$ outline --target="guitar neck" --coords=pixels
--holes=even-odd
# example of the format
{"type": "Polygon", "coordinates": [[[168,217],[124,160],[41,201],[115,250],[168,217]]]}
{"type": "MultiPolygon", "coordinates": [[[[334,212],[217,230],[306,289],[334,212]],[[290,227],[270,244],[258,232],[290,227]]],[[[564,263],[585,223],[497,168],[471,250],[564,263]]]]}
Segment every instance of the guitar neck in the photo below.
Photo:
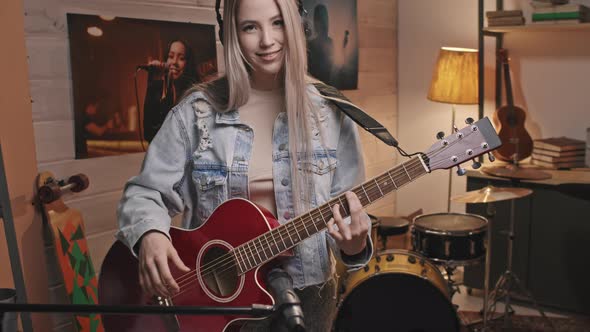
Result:
{"type": "Polygon", "coordinates": [[[514,105],[514,104],[511,81],[510,71],[508,61],[507,59],[506,61],[503,65],[505,79],[506,91],[506,96],[507,104],[511,107],[515,106],[514,105]]]}
{"type": "MultiPolygon", "coordinates": [[[[329,220],[333,217],[332,208],[338,203],[341,216],[346,217],[350,216],[350,212],[345,195],[341,194],[322,205],[288,222],[237,247],[233,251],[233,255],[239,263],[240,275],[265,263],[297,245],[304,240],[325,229],[329,220]]],[[[357,195],[363,207],[370,205],[386,195],[411,182],[415,179],[429,172],[421,156],[411,159],[372,179],[350,190],[357,195]]]]}

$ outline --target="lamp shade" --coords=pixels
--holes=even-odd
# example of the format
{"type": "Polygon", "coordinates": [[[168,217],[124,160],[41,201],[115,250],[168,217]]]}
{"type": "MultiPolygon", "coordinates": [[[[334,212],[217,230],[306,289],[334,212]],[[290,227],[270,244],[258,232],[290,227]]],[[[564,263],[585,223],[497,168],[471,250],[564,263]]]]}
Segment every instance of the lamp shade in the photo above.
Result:
{"type": "Polygon", "coordinates": [[[478,51],[474,49],[442,47],[434,70],[427,99],[437,102],[456,104],[478,104],[478,51]]]}

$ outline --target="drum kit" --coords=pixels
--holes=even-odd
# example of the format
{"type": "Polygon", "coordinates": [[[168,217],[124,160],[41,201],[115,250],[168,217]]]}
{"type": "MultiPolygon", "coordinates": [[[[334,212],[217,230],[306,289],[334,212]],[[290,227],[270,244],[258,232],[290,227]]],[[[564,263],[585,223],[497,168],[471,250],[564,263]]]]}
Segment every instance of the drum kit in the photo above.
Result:
{"type": "Polygon", "coordinates": [[[495,202],[511,200],[511,209],[508,236],[508,253],[506,270],[497,282],[493,290],[489,292],[489,278],[492,247],[488,237],[492,232],[493,213],[486,218],[475,214],[453,213],[419,214],[412,218],[370,217],[373,221],[372,239],[376,248],[382,243],[368,264],[362,269],[350,272],[341,281],[337,315],[334,325],[335,331],[378,331],[387,328],[402,331],[460,331],[461,325],[457,313],[457,307],[452,304],[452,297],[458,288],[451,276],[456,268],[473,264],[485,264],[484,282],[483,317],[477,324],[481,323],[481,330],[486,330],[500,300],[504,300],[505,305],[504,314],[494,318],[504,317],[504,326],[508,327],[510,315],[514,312],[510,304],[511,293],[517,288],[523,292],[535,306],[542,316],[546,316],[512,270],[512,254],[514,238],[514,218],[515,200],[532,194],[532,190],[516,187],[521,179],[550,179],[550,174],[531,169],[501,166],[481,169],[487,174],[510,179],[513,187],[496,187],[491,185],[451,198],[455,202],[475,204],[487,204],[490,208],[495,202]],[[392,247],[389,237],[397,238],[392,247]],[[411,236],[411,241],[404,240],[411,236]]]}

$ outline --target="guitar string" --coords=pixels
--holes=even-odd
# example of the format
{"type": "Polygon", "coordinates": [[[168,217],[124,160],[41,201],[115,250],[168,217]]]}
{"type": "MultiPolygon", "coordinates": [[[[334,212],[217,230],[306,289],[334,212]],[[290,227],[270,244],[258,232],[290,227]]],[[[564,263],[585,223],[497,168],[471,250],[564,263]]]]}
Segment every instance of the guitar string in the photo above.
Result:
{"type": "MultiPolygon", "coordinates": [[[[298,218],[298,222],[291,222],[281,225],[285,227],[286,233],[292,232],[288,228],[292,228],[298,234],[297,238],[301,241],[304,238],[298,235],[305,230],[304,229],[308,227],[303,224],[309,224],[309,221],[312,221],[315,226],[312,227],[320,228],[317,225],[317,221],[313,220],[322,220],[320,226],[322,229],[326,227],[327,223],[320,212],[311,212],[311,211],[298,218]]],[[[204,267],[201,271],[201,276],[206,276],[215,270],[219,276],[230,270],[236,267],[236,263],[233,258],[234,255],[230,252],[229,252],[219,257],[216,261],[222,260],[222,262],[216,262],[218,266],[210,266],[212,262],[208,265],[206,270],[204,267]]],[[[192,283],[197,276],[192,272],[196,272],[196,269],[178,278],[179,286],[182,290],[174,296],[180,295],[188,289],[182,289],[187,285],[192,283]],[[182,278],[186,276],[189,278],[182,278]]],[[[419,161],[420,160],[414,159],[420,163],[419,167],[412,165],[408,167],[404,170],[399,170],[398,175],[406,173],[406,170],[409,172],[412,172],[423,167],[419,161]]],[[[380,191],[377,186],[377,185],[371,182],[371,184],[364,186],[366,191],[376,194],[380,191]]],[[[261,250],[259,246],[254,244],[253,249],[244,251],[244,255],[251,255],[255,256],[254,253],[261,250]]],[[[252,242],[258,239],[259,242],[262,243],[261,239],[266,233],[247,242],[252,242]]],[[[291,241],[293,245],[282,250],[283,252],[297,245],[296,241],[291,241]]],[[[279,254],[269,257],[266,253],[265,255],[267,259],[263,261],[268,261],[279,254]]],[[[245,271],[246,272],[263,263],[258,263],[260,264],[255,264],[245,271]]],[[[324,208],[329,207],[330,213],[332,205],[326,203],[324,208]]],[[[339,197],[330,200],[335,202],[339,197]]],[[[257,263],[257,258],[252,260],[257,263]]],[[[250,249],[250,245],[246,247],[250,249]]],[[[385,173],[381,176],[386,176],[385,173]]],[[[392,187],[397,187],[392,184],[392,187]]],[[[319,208],[314,209],[319,211],[319,208]]],[[[357,187],[360,189],[361,185],[357,187]]],[[[235,248],[243,246],[241,245],[235,248]]],[[[378,197],[380,198],[384,196],[378,197]]],[[[370,203],[370,197],[369,200],[370,203]]]]}
{"type": "MultiPolygon", "coordinates": [[[[279,237],[283,236],[286,237],[294,231],[297,233],[297,238],[299,239],[303,238],[298,235],[304,231],[306,233],[310,233],[305,229],[308,228],[309,222],[314,220],[323,219],[321,212],[313,212],[321,209],[319,207],[307,213],[301,215],[298,219],[303,222],[300,226],[298,222],[291,222],[281,225],[284,231],[286,232],[279,232],[279,237]],[[287,228],[293,228],[290,230],[287,228]]],[[[364,186],[366,191],[367,190],[373,194],[376,194],[381,191],[378,188],[375,183],[374,183],[369,180],[367,183],[371,183],[364,186]]],[[[331,213],[332,207],[340,199],[336,196],[335,198],[326,203],[322,204],[324,210],[328,207],[331,213]]],[[[247,242],[253,242],[257,240],[261,243],[263,243],[262,238],[267,236],[265,235],[269,233],[265,233],[247,242]]],[[[202,272],[205,273],[211,268],[215,268],[215,266],[208,266],[211,264],[203,266],[202,272]]],[[[417,165],[411,165],[410,167],[406,167],[409,171],[413,171],[418,169],[417,165]]],[[[251,254],[255,251],[250,249],[248,245],[246,250],[242,253],[251,254]]],[[[398,176],[405,173],[404,169],[400,169],[395,176],[398,176]]],[[[376,177],[375,179],[386,176],[387,173],[385,173],[380,176],[376,177]]],[[[241,247],[247,243],[245,243],[235,248],[237,249],[241,247]]],[[[313,224],[317,224],[317,222],[312,222],[314,223],[309,227],[315,227],[313,224]]],[[[326,225],[328,221],[323,221],[324,225],[326,225]]],[[[278,244],[274,246],[280,250],[278,244]]],[[[340,205],[345,208],[340,200],[340,205]]],[[[265,237],[265,242],[270,243],[265,237]]],[[[392,184],[392,187],[395,187],[395,184],[392,184]]],[[[358,185],[358,189],[362,188],[358,185]]],[[[274,237],[273,238],[273,242],[275,242],[274,237]]],[[[370,196],[376,196],[374,195],[367,195],[370,196]]],[[[288,249],[284,248],[283,251],[288,249]]],[[[419,161],[416,158],[415,161],[419,161]]],[[[370,198],[368,198],[368,199],[370,203],[370,198]]],[[[284,243],[286,241],[280,241],[284,243]]],[[[253,247],[256,249],[258,247],[253,247]]],[[[356,189],[352,189],[353,191],[356,189]]]]}
{"type": "MultiPolygon", "coordinates": [[[[191,277],[182,281],[181,291],[173,296],[173,298],[182,294],[197,286],[198,285],[192,282],[197,278],[197,275],[191,273],[191,277]]],[[[228,253],[220,258],[228,260],[229,258],[229,262],[222,266],[224,269],[217,271],[217,275],[223,275],[236,267],[236,263],[233,259],[232,255],[228,253]]],[[[248,271],[258,266],[263,264],[265,262],[260,262],[246,271],[248,271]]],[[[376,190],[377,186],[370,185],[370,190],[376,190]]],[[[416,167],[407,169],[410,171],[415,171],[416,167]]],[[[208,275],[211,271],[206,272],[208,273],[201,273],[201,275],[208,275]]],[[[251,254],[255,251],[253,250],[248,254],[251,254]]],[[[266,261],[271,260],[267,257],[266,261]]],[[[254,249],[260,249],[255,247],[254,249]]],[[[193,272],[197,272],[194,269],[193,272]]],[[[382,198],[382,196],[378,198],[382,198]]]]}
{"type": "MultiPolygon", "coordinates": [[[[413,172],[417,169],[423,168],[418,158],[414,158],[412,161],[406,162],[408,167],[402,166],[406,164],[400,164],[403,169],[399,169],[399,166],[394,170],[386,172],[379,176],[372,179],[375,180],[371,182],[371,180],[367,181],[367,185],[360,185],[354,188],[353,191],[363,188],[366,192],[368,190],[367,194],[367,198],[369,202],[366,204],[372,203],[371,198],[371,194],[378,194],[377,192],[381,193],[381,190],[376,180],[387,175],[387,174],[398,170],[396,177],[400,175],[400,174],[413,172]]],[[[201,274],[206,276],[212,272],[211,270],[217,270],[218,274],[222,274],[229,269],[233,269],[234,267],[239,268],[246,265],[246,261],[241,259],[236,256],[236,259],[240,260],[238,263],[234,259],[233,251],[220,257],[207,265],[203,266],[201,274]],[[229,262],[229,268],[219,271],[218,268],[220,264],[224,264],[220,267],[227,267],[229,262]],[[237,263],[239,266],[236,266],[236,262],[237,263]],[[243,265],[240,265],[240,261],[243,265]]],[[[308,233],[308,237],[310,236],[307,230],[310,221],[313,221],[313,226],[317,229],[317,220],[321,220],[318,218],[317,211],[315,218],[311,212],[298,217],[299,222],[291,222],[286,224],[285,230],[287,234],[290,234],[287,226],[293,226],[298,236],[299,242],[303,240],[299,234],[304,230],[308,233]]],[[[254,253],[258,254],[261,259],[263,258],[260,254],[261,247],[258,246],[255,242],[256,238],[262,245],[262,249],[269,248],[264,246],[262,239],[266,240],[266,243],[270,245],[269,239],[267,237],[266,233],[261,235],[254,239],[247,242],[253,243],[253,249],[250,249],[249,245],[247,246],[248,250],[245,250],[243,254],[247,256],[248,255],[254,256],[253,261],[257,262],[254,253]]],[[[196,269],[176,279],[183,285],[181,286],[186,286],[188,279],[195,279],[189,276],[194,276],[193,272],[196,272],[196,269]],[[187,276],[190,278],[182,278],[187,276]]],[[[250,270],[256,266],[260,265],[278,255],[272,255],[269,257],[266,250],[264,250],[264,255],[266,259],[259,263],[252,266],[244,272],[244,273],[250,270]]],[[[435,155],[439,152],[455,144],[458,140],[446,146],[441,146],[441,148],[430,153],[431,157],[435,155]]],[[[403,185],[407,184],[413,180],[410,175],[410,181],[402,184],[403,185]]],[[[273,240],[275,243],[275,247],[280,250],[276,243],[273,236],[273,240]]],[[[383,195],[381,195],[376,198],[379,199],[383,197],[383,195]]],[[[340,196],[336,198],[334,200],[339,200],[340,196]]],[[[331,211],[331,206],[328,204],[323,204],[329,206],[331,211]]],[[[235,248],[243,247],[243,245],[241,245],[235,248]]],[[[288,249],[283,249],[282,253],[287,250],[288,249]]],[[[471,134],[470,131],[465,137],[471,134]]],[[[320,210],[318,207],[314,210],[320,210]]],[[[325,219],[323,224],[326,225],[325,219]]],[[[417,176],[423,175],[422,173],[417,176]]],[[[270,249],[271,253],[272,254],[272,249],[270,249]]],[[[322,213],[318,211],[320,214],[322,213]]],[[[280,236],[280,229],[279,234],[280,236]]]]}
{"type": "MultiPolygon", "coordinates": [[[[227,262],[229,259],[229,268],[223,269],[225,270],[218,271],[217,270],[218,274],[222,274],[229,269],[236,267],[236,263],[240,264],[240,262],[236,262],[233,258],[233,254],[228,253],[220,257],[215,261],[210,263],[206,268],[204,267],[202,271],[201,275],[207,275],[212,271],[210,271],[213,267],[211,263],[215,265],[223,264],[224,259],[227,262]],[[221,263],[220,261],[221,258],[221,263]]],[[[307,223],[311,220],[316,219],[312,216],[312,213],[307,213],[307,214],[299,218],[302,223],[303,228],[296,228],[301,225],[295,225],[298,223],[293,222],[283,225],[287,225],[288,226],[284,229],[288,232],[288,227],[291,223],[295,227],[294,229],[297,233],[299,235],[300,231],[301,231],[306,228],[307,228],[307,223]],[[308,218],[308,215],[313,218],[308,218]]],[[[403,167],[404,169],[403,171],[398,167],[395,169],[400,171],[395,175],[403,174],[405,172],[411,172],[413,173],[416,169],[420,169],[422,165],[420,164],[422,163],[416,164],[415,161],[420,161],[418,160],[420,159],[416,158],[408,163],[408,167],[403,167]],[[413,164],[415,165],[410,165],[413,164]]],[[[374,185],[373,182],[368,181],[366,182],[371,184],[369,185],[365,185],[364,188],[366,191],[367,189],[372,193],[377,193],[377,191],[381,192],[381,191],[378,184],[376,180],[384,176],[388,176],[385,174],[393,172],[391,171],[387,172],[386,172],[379,176],[373,179],[375,183],[374,185]]],[[[259,245],[254,244],[253,246],[254,248],[250,250],[250,246],[248,246],[249,252],[245,251],[244,255],[253,255],[255,251],[259,256],[261,259],[260,252],[260,247],[257,246],[259,245]]],[[[266,233],[254,239],[249,241],[249,242],[253,242],[257,239],[262,244],[263,244],[262,239],[264,236],[267,243],[267,244],[271,244],[270,243],[266,237],[266,233]]],[[[268,255],[266,255],[266,250],[264,251],[266,259],[266,260],[263,261],[268,261],[276,256],[277,255],[270,256],[270,259],[268,255]]],[[[193,275],[193,273],[191,273],[196,271],[196,269],[186,274],[185,276],[188,275],[190,280],[191,279],[195,279],[189,277],[193,275]]],[[[186,279],[180,281],[183,285],[183,286],[187,285],[185,281],[189,281],[186,279]]],[[[363,185],[360,185],[356,188],[352,190],[358,190],[358,189],[363,187],[363,185]]],[[[313,226],[317,228],[317,222],[313,222],[313,226]]],[[[369,202],[371,202],[370,197],[372,196],[368,194],[367,194],[369,202]]],[[[431,155],[433,156],[437,153],[436,149],[431,155]]],[[[410,177],[410,181],[402,184],[403,185],[412,181],[411,175],[410,177]]],[[[251,269],[255,266],[251,266],[250,268],[243,272],[246,272],[251,269]]],[[[262,262],[260,263],[254,265],[257,266],[262,264],[265,262],[262,262]]],[[[440,151],[445,148],[447,147],[441,147],[443,148],[439,148],[440,151]]],[[[242,260],[243,265],[245,265],[245,260],[242,260]]],[[[380,199],[383,195],[377,197],[377,199],[380,199]]],[[[299,237],[299,241],[301,241],[301,236],[298,236],[299,237]]],[[[183,279],[181,276],[178,280],[183,279]]],[[[252,259],[256,262],[256,258],[252,259]]],[[[226,263],[223,267],[227,267],[226,263]]],[[[278,250],[279,249],[277,244],[276,246],[278,250]]],[[[283,249],[284,252],[288,249],[283,249]]],[[[325,221],[324,220],[324,225],[326,225],[325,221]]],[[[240,259],[237,256],[236,259],[240,259]]],[[[418,174],[420,175],[418,176],[422,175],[424,174],[418,174]]],[[[317,212],[316,214],[315,218],[316,216],[317,218],[317,212]]],[[[274,238],[273,236],[273,240],[274,242],[274,238]]],[[[271,252],[272,254],[272,250],[271,248],[271,252]]],[[[241,264],[239,267],[241,268],[241,264]]],[[[308,232],[307,229],[306,232],[308,232]]],[[[320,209],[315,209],[318,210],[320,209]]]]}
{"type": "MultiPolygon", "coordinates": [[[[175,297],[185,293],[198,285],[193,283],[198,277],[197,275],[191,273],[191,276],[179,283],[181,291],[173,296],[175,297]]],[[[218,275],[222,275],[236,268],[236,262],[232,259],[232,255],[228,253],[219,258],[225,258],[226,264],[223,265],[216,271],[218,275]]],[[[313,221],[315,227],[323,230],[328,224],[324,221],[318,226],[316,221],[312,220],[322,220],[318,218],[313,218],[313,214],[316,217],[320,217],[320,213],[309,213],[304,217],[300,217],[300,222],[309,223],[309,221],[313,221]]],[[[290,223],[299,228],[299,230],[295,229],[299,235],[306,226],[300,227],[299,223],[289,222],[286,226],[291,226],[290,223]]],[[[373,184],[364,187],[376,194],[379,189],[373,184]]],[[[264,263],[262,262],[251,267],[246,271],[248,271],[264,263]]],[[[254,250],[259,249],[259,247],[255,247],[250,253],[246,253],[245,255],[251,254],[252,256],[254,250]]],[[[293,245],[283,250],[283,252],[295,246],[297,243],[291,244],[293,245]]],[[[414,171],[417,167],[410,168],[406,167],[410,171],[414,171]]],[[[265,262],[275,257],[273,256],[269,258],[266,254],[267,258],[265,262]]],[[[201,275],[205,276],[209,273],[201,273],[201,275]]],[[[302,236],[298,236],[299,240],[301,240],[302,236]]],[[[256,259],[253,261],[257,262],[256,259]]]]}
{"type": "MultiPolygon", "coordinates": [[[[311,227],[319,230],[324,228],[327,226],[327,222],[324,218],[323,213],[317,211],[321,208],[316,208],[315,211],[311,211],[303,215],[295,222],[290,222],[282,225],[283,227],[279,231],[278,237],[291,238],[291,236],[287,236],[287,234],[292,234],[293,230],[297,233],[296,237],[300,242],[304,237],[299,234],[308,233],[307,229],[311,227]]],[[[202,275],[207,275],[213,269],[218,270],[217,273],[223,273],[227,269],[231,269],[235,266],[233,258],[233,254],[229,253],[220,257],[223,261],[216,264],[217,265],[229,262],[230,266],[228,267],[226,263],[222,268],[226,267],[228,268],[220,271],[219,270],[219,266],[211,266],[211,264],[204,266],[201,272],[202,275]]],[[[251,246],[247,245],[242,255],[251,255],[256,256],[253,252],[261,248],[257,245],[251,246]]],[[[265,233],[249,241],[251,243],[257,241],[262,244],[265,242],[270,244],[269,240],[265,233]]],[[[323,210],[329,209],[331,213],[334,204],[340,199],[335,198],[329,202],[323,205],[323,210]]],[[[371,186],[365,185],[365,187],[372,194],[376,194],[379,189],[375,185],[371,183],[371,186]]],[[[274,246],[283,252],[292,247],[287,246],[286,241],[279,241],[283,244],[284,248],[281,250],[273,237],[274,246]]],[[[179,278],[179,282],[184,286],[187,280],[184,278],[179,278]]],[[[267,255],[266,249],[264,255],[267,261],[268,260],[276,255],[271,256],[267,255]]],[[[406,167],[408,169],[413,171],[415,167],[406,167]]],[[[239,251],[243,245],[236,247],[239,251]]],[[[406,172],[403,171],[399,171],[398,175],[406,172]]],[[[191,270],[190,276],[194,276],[194,275],[191,270]]],[[[252,261],[258,262],[257,258],[252,261]]],[[[248,262],[248,265],[255,265],[248,262]]],[[[246,265],[242,260],[242,265],[246,265]]],[[[246,270],[247,271],[254,267],[252,266],[251,268],[246,270]]],[[[292,243],[298,241],[291,241],[292,243]]]]}
{"type": "MultiPolygon", "coordinates": [[[[241,264],[239,262],[235,262],[233,258],[234,254],[228,254],[221,256],[217,260],[212,262],[208,265],[204,266],[201,275],[205,275],[209,274],[211,269],[215,267],[214,265],[224,264],[223,260],[227,261],[228,259],[230,262],[230,269],[235,267],[235,263],[241,264]],[[220,261],[221,258],[221,263],[220,261]]],[[[296,222],[292,222],[284,225],[288,225],[285,228],[285,232],[289,233],[288,227],[291,223],[295,227],[294,229],[297,233],[300,242],[302,239],[299,233],[305,229],[309,237],[309,233],[306,228],[309,221],[315,219],[311,213],[308,213],[299,218],[299,221],[302,221],[301,225],[304,228],[297,229],[298,226],[296,222]],[[311,218],[308,218],[308,214],[311,218]]],[[[270,243],[266,237],[267,232],[254,239],[249,241],[250,242],[254,242],[253,248],[254,249],[250,249],[250,246],[248,246],[249,252],[247,251],[244,252],[244,255],[254,255],[253,261],[257,262],[255,258],[254,252],[256,252],[262,260],[262,256],[260,254],[260,247],[257,246],[254,241],[257,239],[264,247],[264,245],[262,241],[262,237],[264,237],[268,245],[270,243]]],[[[381,192],[378,184],[376,180],[384,176],[388,176],[385,174],[393,172],[392,171],[386,172],[379,176],[374,178],[375,186],[370,180],[366,182],[371,184],[367,186],[361,185],[352,190],[357,190],[364,187],[365,190],[369,189],[369,192],[377,194],[376,193],[377,190],[381,192]]],[[[396,176],[405,172],[412,171],[412,172],[416,170],[416,168],[423,168],[415,166],[421,166],[419,162],[419,164],[414,163],[420,159],[416,158],[409,162],[407,162],[409,167],[404,167],[405,164],[400,165],[405,169],[403,171],[398,167],[395,169],[399,171],[396,176]]],[[[277,255],[271,255],[269,259],[265,249],[264,254],[267,259],[263,261],[267,261],[275,257],[277,255]]],[[[191,273],[196,271],[196,269],[184,275],[186,276],[194,275],[191,273]]],[[[448,148],[448,144],[445,148],[445,145],[438,149],[439,151],[448,148]]],[[[439,152],[435,150],[430,154],[433,156],[439,152]]],[[[367,194],[367,199],[369,200],[368,205],[371,201],[370,199],[371,195],[367,194]]],[[[312,225],[317,228],[317,223],[315,220],[312,225]]],[[[187,280],[182,280],[182,276],[178,279],[181,283],[187,280]]],[[[242,260],[242,265],[238,266],[240,267],[246,263],[245,260],[242,260]]],[[[262,263],[255,264],[255,266],[261,265],[264,262],[260,262],[262,263]]],[[[275,243],[278,250],[278,244],[276,244],[273,236],[273,240],[275,243]]],[[[252,266],[244,272],[253,268],[255,268],[252,266]]],[[[226,270],[221,270],[223,271],[218,271],[219,274],[226,270]]],[[[456,141],[449,145],[454,145],[456,141]]],[[[329,204],[325,204],[330,207],[332,207],[329,204]]],[[[410,183],[412,179],[410,175],[410,183]]],[[[283,249],[284,252],[288,249],[283,249]]],[[[240,260],[239,259],[236,255],[236,259],[240,260]]],[[[326,223],[324,219],[324,226],[326,223]]],[[[378,197],[379,200],[382,197],[378,197]]],[[[315,216],[317,218],[317,212],[315,216]]],[[[272,254],[272,248],[270,253],[272,254]]],[[[242,246],[238,246],[238,248],[240,247],[242,246]]],[[[402,184],[405,185],[406,183],[402,184]]],[[[227,264],[224,265],[227,266],[227,264]]],[[[318,210],[320,209],[315,209],[318,210]]],[[[284,240],[283,243],[284,245],[284,240]]]]}
{"type": "MultiPolygon", "coordinates": [[[[379,178],[384,177],[390,176],[388,173],[399,170],[395,175],[396,178],[401,174],[407,173],[408,166],[404,169],[399,167],[403,165],[401,163],[396,169],[391,171],[385,172],[379,176],[375,177],[373,180],[375,180],[379,178]]],[[[421,163],[415,163],[420,160],[418,158],[414,158],[414,159],[408,162],[409,170],[413,171],[417,168],[422,170],[421,163]],[[409,165],[413,163],[415,165],[409,165]]],[[[207,265],[203,266],[202,271],[203,273],[207,273],[209,268],[216,268],[210,264],[220,263],[217,261],[213,261],[207,265]]],[[[455,144],[457,141],[453,142],[453,143],[446,146],[442,146],[436,150],[429,153],[433,156],[438,152],[455,144]]],[[[235,248],[237,249],[250,242],[254,242],[257,238],[261,244],[262,242],[261,238],[266,235],[263,234],[235,248]]],[[[244,251],[245,254],[250,255],[254,253],[257,248],[255,244],[254,249],[250,249],[248,245],[247,251],[244,251]]],[[[288,226],[294,225],[297,223],[292,222],[283,225],[287,225],[287,227],[284,227],[287,234],[290,234],[290,231],[288,230],[288,226]]],[[[295,228],[293,229],[299,234],[301,230],[308,226],[303,223],[304,228],[299,229],[295,228]]],[[[370,191],[375,191],[374,188],[380,189],[377,187],[373,187],[373,182],[371,182],[371,187],[370,191]]],[[[353,191],[357,190],[363,186],[360,185],[353,189],[353,191]]],[[[229,259],[232,259],[233,255],[229,255],[229,259]]],[[[328,205],[332,200],[323,205],[328,205]]],[[[310,214],[310,213],[305,214],[301,216],[306,216],[310,214]]],[[[265,238],[266,242],[269,243],[268,239],[265,238]]],[[[193,274],[191,272],[186,274],[188,275],[193,274]]],[[[338,199],[338,197],[333,199],[334,201],[338,199]]],[[[371,180],[370,180],[365,183],[369,183],[371,180]]],[[[314,209],[319,211],[319,208],[314,209]]],[[[279,233],[280,236],[284,234],[279,233]]],[[[367,186],[364,187],[367,189],[367,186]]],[[[278,244],[276,247],[278,248],[278,244]]],[[[179,279],[183,277],[181,276],[179,279]]],[[[470,135],[471,133],[467,134],[470,135]]],[[[274,242],[274,236],[273,239],[274,242]]],[[[370,201],[370,196],[369,199],[370,201]]],[[[315,226],[315,221],[314,224],[315,226]]],[[[282,249],[285,250],[287,249],[282,249]]],[[[395,183],[394,184],[395,187],[395,183]]]]}

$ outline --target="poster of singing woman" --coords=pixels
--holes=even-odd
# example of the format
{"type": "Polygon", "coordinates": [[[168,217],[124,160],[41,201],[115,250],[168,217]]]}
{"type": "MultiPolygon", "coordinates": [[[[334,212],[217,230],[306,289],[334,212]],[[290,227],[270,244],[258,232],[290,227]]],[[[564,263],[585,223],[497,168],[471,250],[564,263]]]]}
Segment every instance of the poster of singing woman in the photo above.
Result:
{"type": "Polygon", "coordinates": [[[215,27],[211,25],[77,14],[67,14],[69,38],[75,125],[76,159],[124,154],[144,151],[158,130],[169,111],[179,100],[187,89],[194,84],[211,79],[217,75],[215,27]]]}
{"type": "Polygon", "coordinates": [[[304,0],[304,7],[306,11],[305,18],[307,28],[306,32],[308,41],[308,64],[310,74],[328,84],[342,90],[356,89],[358,84],[358,55],[357,0],[304,0]]]}

